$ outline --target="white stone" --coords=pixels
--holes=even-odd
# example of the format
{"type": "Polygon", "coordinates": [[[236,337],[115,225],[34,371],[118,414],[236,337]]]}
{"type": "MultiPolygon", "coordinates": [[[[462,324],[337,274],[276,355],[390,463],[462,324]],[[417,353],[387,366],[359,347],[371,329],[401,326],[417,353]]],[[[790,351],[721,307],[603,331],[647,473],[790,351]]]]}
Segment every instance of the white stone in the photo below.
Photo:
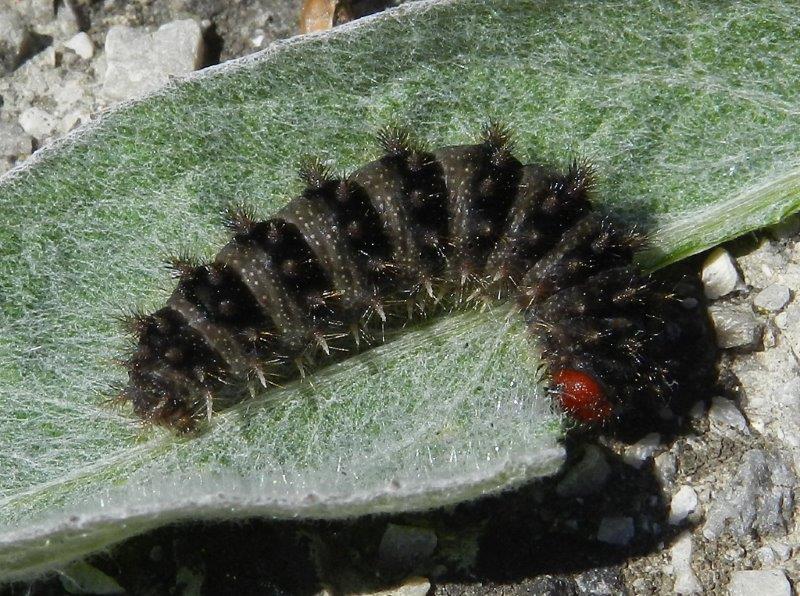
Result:
{"type": "Polygon", "coordinates": [[[119,26],[112,27],[106,36],[105,49],[107,64],[103,89],[103,93],[110,99],[125,99],[152,91],[166,84],[172,76],[184,75],[198,68],[201,64],[203,52],[202,34],[199,24],[192,19],[169,22],[152,33],[145,30],[119,26]]]}
{"type": "Polygon", "coordinates": [[[659,433],[649,433],[637,442],[626,448],[623,458],[626,463],[637,469],[641,468],[645,461],[653,455],[661,446],[661,438],[659,433]]]}
{"type": "Polygon", "coordinates": [[[674,588],[674,593],[682,595],[698,594],[702,593],[702,586],[692,569],[691,565],[692,555],[692,540],[691,535],[688,531],[684,531],[676,540],[670,549],[672,570],[675,579],[674,588]]]}
{"type": "Polygon", "coordinates": [[[749,435],[748,425],[745,418],[732,400],[719,396],[712,397],[712,404],[709,413],[709,419],[715,427],[723,431],[728,428],[732,428],[749,435]]]}
{"type": "Polygon", "coordinates": [[[410,577],[402,584],[393,588],[376,592],[365,593],[360,596],[425,596],[429,593],[431,586],[430,582],[426,578],[418,577],[410,577]]]}
{"type": "Polygon", "coordinates": [[[731,574],[731,579],[728,588],[730,596],[791,596],[791,587],[784,571],[779,569],[772,570],[754,570],[736,571],[731,574]]]}
{"type": "Polygon", "coordinates": [[[598,530],[597,537],[598,541],[619,546],[625,546],[632,540],[635,532],[633,519],[630,517],[604,517],[601,521],[598,530]]]}
{"type": "Polygon", "coordinates": [[[79,56],[85,60],[90,60],[94,54],[94,46],[90,37],[84,32],[80,32],[64,43],[65,47],[74,51],[79,56]]]}
{"type": "Polygon", "coordinates": [[[696,511],[699,503],[697,495],[692,487],[684,485],[677,492],[671,500],[668,523],[672,525],[677,525],[681,523],[692,513],[696,511]]]}
{"type": "Polygon", "coordinates": [[[50,135],[55,125],[54,119],[48,112],[36,107],[30,107],[20,114],[19,119],[19,123],[25,132],[37,139],[40,140],[50,135]]]}
{"type": "Polygon", "coordinates": [[[703,264],[701,278],[704,284],[704,291],[707,298],[714,299],[722,297],[733,291],[740,279],[734,262],[728,251],[722,248],[716,248],[709,255],[703,264]]]}

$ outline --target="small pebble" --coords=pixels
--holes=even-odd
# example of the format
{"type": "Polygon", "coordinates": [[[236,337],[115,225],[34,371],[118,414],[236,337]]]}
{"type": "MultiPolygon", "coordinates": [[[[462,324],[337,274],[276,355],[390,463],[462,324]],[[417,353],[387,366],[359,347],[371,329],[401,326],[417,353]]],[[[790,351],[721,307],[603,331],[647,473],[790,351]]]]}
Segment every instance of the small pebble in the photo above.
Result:
{"type": "Polygon", "coordinates": [[[569,470],[556,487],[556,493],[563,497],[573,497],[590,495],[595,493],[603,488],[610,472],[610,468],[601,450],[595,446],[588,445],[583,458],[569,470]]]}
{"type": "Polygon", "coordinates": [[[678,525],[684,521],[687,517],[697,509],[698,505],[698,498],[696,492],[689,486],[682,486],[674,496],[671,501],[668,523],[672,525],[678,525]]]}
{"type": "Polygon", "coordinates": [[[29,107],[19,115],[19,123],[25,132],[35,138],[41,140],[49,136],[55,126],[55,122],[52,116],[48,112],[36,107],[29,107]]]}
{"type": "Polygon", "coordinates": [[[682,595],[698,594],[702,593],[702,587],[691,566],[692,556],[692,539],[689,531],[685,531],[676,539],[670,550],[672,567],[672,571],[675,579],[674,588],[674,593],[682,595]]]}
{"type": "Polygon", "coordinates": [[[108,99],[125,99],[152,91],[166,84],[172,76],[186,74],[196,69],[201,65],[204,49],[201,27],[196,21],[189,19],[166,23],[153,33],[144,29],[119,26],[111,27],[106,36],[105,46],[106,68],[103,85],[103,92],[108,99]]]}
{"type": "Polygon", "coordinates": [[[766,238],[759,243],[758,247],[747,254],[741,256],[736,260],[748,285],[757,288],[763,288],[774,282],[776,273],[781,269],[784,263],[784,259],[773,242],[766,238]]]}
{"type": "Polygon", "coordinates": [[[409,577],[402,584],[390,589],[362,594],[361,596],[425,596],[429,593],[431,586],[430,582],[426,578],[420,577],[409,577]]]}
{"type": "Polygon", "coordinates": [[[752,570],[736,571],[732,573],[728,590],[729,596],[791,596],[791,587],[784,571],[777,569],[772,570],[752,570]]]}
{"type": "Polygon", "coordinates": [[[618,546],[625,546],[631,541],[634,535],[634,522],[632,517],[604,517],[600,523],[597,536],[598,541],[618,546]]]}
{"type": "Polygon", "coordinates": [[[677,472],[677,461],[675,455],[669,452],[665,452],[654,457],[654,469],[657,477],[662,487],[669,487],[674,483],[677,472]]]}
{"type": "Polygon", "coordinates": [[[775,312],[779,311],[787,305],[791,298],[789,288],[779,284],[773,284],[760,291],[755,297],[753,303],[757,308],[764,311],[775,312]]]}
{"type": "Polygon", "coordinates": [[[776,554],[769,546],[764,546],[755,550],[755,555],[763,566],[771,566],[775,565],[778,561],[776,554]]]}
{"type": "Polygon", "coordinates": [[[438,540],[435,532],[427,528],[394,524],[388,524],[378,547],[378,567],[384,577],[401,577],[412,572],[429,558],[436,548],[438,540]]]}
{"type": "Polygon", "coordinates": [[[699,400],[694,403],[689,411],[689,417],[694,420],[699,420],[705,417],[706,411],[706,404],[703,400],[699,400]]]}
{"type": "Polygon", "coordinates": [[[649,459],[661,446],[661,437],[659,433],[649,433],[637,442],[626,448],[623,459],[627,464],[639,470],[648,458],[649,459]]]}
{"type": "Polygon", "coordinates": [[[708,309],[716,331],[717,345],[721,348],[725,349],[729,348],[754,349],[760,345],[763,329],[763,325],[758,321],[750,310],[739,309],[717,306],[713,306],[708,309]]]}
{"type": "Polygon", "coordinates": [[[703,264],[701,276],[704,286],[704,291],[707,298],[712,299],[716,299],[726,295],[733,291],[739,282],[740,278],[734,262],[730,254],[724,248],[715,248],[708,256],[703,264]]]}
{"type": "Polygon", "coordinates": [[[771,545],[773,551],[780,561],[787,561],[790,557],[792,553],[792,549],[790,545],[782,542],[776,542],[771,545]]]}
{"type": "Polygon", "coordinates": [[[0,156],[5,157],[16,157],[22,155],[28,156],[32,150],[32,139],[17,123],[10,123],[0,122],[0,156]]]}
{"type": "Polygon", "coordinates": [[[728,428],[732,428],[749,435],[748,425],[746,420],[741,412],[733,401],[720,396],[715,396],[712,400],[712,404],[709,413],[709,420],[718,428],[723,430],[728,428]]]}
{"type": "Polygon", "coordinates": [[[74,51],[79,56],[85,60],[90,60],[94,54],[94,46],[89,36],[84,32],[80,32],[64,43],[65,47],[74,51]]]}

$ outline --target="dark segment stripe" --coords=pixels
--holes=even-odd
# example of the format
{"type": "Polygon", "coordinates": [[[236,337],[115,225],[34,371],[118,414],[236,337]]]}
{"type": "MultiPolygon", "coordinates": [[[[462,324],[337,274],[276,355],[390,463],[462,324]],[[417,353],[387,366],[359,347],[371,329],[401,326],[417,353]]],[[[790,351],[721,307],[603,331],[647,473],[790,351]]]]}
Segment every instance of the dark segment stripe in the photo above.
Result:
{"type": "Polygon", "coordinates": [[[308,188],[270,219],[258,222],[246,208],[229,210],[229,224],[235,235],[208,265],[181,264],[181,278],[166,307],[139,320],[139,345],[129,362],[129,385],[124,393],[142,418],[187,431],[208,411],[207,395],[217,399],[237,388],[242,396],[253,380],[281,382],[335,355],[358,350],[359,337],[373,326],[399,326],[407,321],[407,312],[435,307],[441,297],[447,306],[491,299],[515,298],[541,348],[551,375],[568,370],[588,372],[603,388],[619,416],[630,410],[654,412],[686,382],[707,383],[713,369],[713,341],[696,285],[660,285],[641,276],[631,264],[637,241],[625,228],[592,210],[589,198],[591,171],[586,165],[574,164],[563,174],[537,164],[524,165],[511,155],[503,129],[489,128],[482,143],[421,150],[401,131],[388,130],[380,137],[387,154],[339,180],[315,162],[304,170],[308,188]]]}

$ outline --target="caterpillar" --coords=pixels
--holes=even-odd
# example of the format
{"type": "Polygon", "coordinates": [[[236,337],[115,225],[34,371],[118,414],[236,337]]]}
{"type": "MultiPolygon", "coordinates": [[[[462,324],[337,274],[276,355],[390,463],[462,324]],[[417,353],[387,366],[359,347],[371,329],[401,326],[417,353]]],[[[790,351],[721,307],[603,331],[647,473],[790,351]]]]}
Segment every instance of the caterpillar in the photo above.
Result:
{"type": "Polygon", "coordinates": [[[592,206],[594,172],[589,164],[575,160],[563,173],[541,164],[524,164],[515,157],[508,129],[490,122],[477,144],[426,149],[403,128],[389,126],[377,135],[384,156],[338,178],[319,161],[309,161],[300,169],[306,190],[267,220],[260,220],[244,205],[227,208],[224,219],[233,236],[209,264],[179,256],[169,262],[178,283],[164,307],[150,314],[138,313],[126,319],[137,347],[126,363],[129,379],[120,396],[143,419],[187,433],[216,411],[244,398],[259,385],[265,388],[300,375],[329,360],[357,351],[379,330],[401,327],[409,318],[447,307],[478,305],[488,301],[514,300],[541,349],[552,389],[563,409],[581,423],[613,425],[629,416],[653,416],[687,389],[708,381],[715,350],[697,283],[685,280],[660,281],[639,273],[632,261],[644,238],[592,206]]]}

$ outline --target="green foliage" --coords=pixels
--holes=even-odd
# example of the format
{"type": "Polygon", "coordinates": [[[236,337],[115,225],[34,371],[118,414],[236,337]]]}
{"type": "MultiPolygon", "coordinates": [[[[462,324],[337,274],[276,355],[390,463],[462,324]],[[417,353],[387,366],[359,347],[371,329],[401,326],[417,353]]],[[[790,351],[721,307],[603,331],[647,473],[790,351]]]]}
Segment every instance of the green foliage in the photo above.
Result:
{"type": "Polygon", "coordinates": [[[210,432],[191,440],[139,426],[129,413],[102,404],[109,385],[124,381],[124,371],[109,362],[127,349],[112,315],[134,305],[155,308],[171,291],[160,260],[182,249],[209,256],[225,241],[217,212],[231,200],[249,202],[268,215],[300,189],[293,170],[310,153],[347,170],[376,156],[373,133],[388,121],[406,123],[433,145],[469,142],[490,117],[502,117],[515,132],[518,151],[525,159],[564,163],[576,154],[590,158],[600,174],[598,200],[653,234],[653,245],[641,261],[653,268],[780,219],[798,208],[798,89],[800,78],[797,10],[772,0],[736,2],[593,2],[452,0],[425,1],[327,33],[279,43],[258,56],[218,67],[117,110],[48,151],[0,184],[0,498],[0,579],[36,573],[153,526],[188,517],[282,516],[303,515],[336,517],[428,507],[500,489],[558,468],[562,427],[537,389],[535,353],[525,340],[522,325],[502,312],[460,314],[418,327],[390,344],[320,372],[311,383],[297,383],[218,416],[210,432]]]}

